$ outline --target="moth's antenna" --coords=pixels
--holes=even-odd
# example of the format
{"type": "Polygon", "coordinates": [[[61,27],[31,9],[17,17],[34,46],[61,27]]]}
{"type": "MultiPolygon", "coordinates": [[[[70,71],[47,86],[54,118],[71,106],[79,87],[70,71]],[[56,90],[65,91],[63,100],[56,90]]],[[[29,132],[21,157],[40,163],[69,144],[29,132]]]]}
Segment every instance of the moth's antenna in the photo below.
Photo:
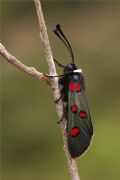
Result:
{"type": "Polygon", "coordinates": [[[59,24],[57,26],[56,24],[56,29],[54,29],[54,32],[65,45],[69,51],[71,55],[72,59],[72,63],[74,64],[74,57],[72,49],[70,44],[66,37],[62,31],[59,24]],[[62,37],[61,38],[61,36],[62,36],[62,37]]]}
{"type": "Polygon", "coordinates": [[[54,58],[53,59],[58,66],[62,68],[65,68],[65,66],[60,63],[54,58]]]}
{"type": "Polygon", "coordinates": [[[71,52],[68,45],[66,44],[66,40],[65,42],[63,38],[62,40],[62,38],[57,30],[57,29],[52,30],[54,31],[54,32],[58,37],[64,44],[67,48],[71,55],[71,52]]]}

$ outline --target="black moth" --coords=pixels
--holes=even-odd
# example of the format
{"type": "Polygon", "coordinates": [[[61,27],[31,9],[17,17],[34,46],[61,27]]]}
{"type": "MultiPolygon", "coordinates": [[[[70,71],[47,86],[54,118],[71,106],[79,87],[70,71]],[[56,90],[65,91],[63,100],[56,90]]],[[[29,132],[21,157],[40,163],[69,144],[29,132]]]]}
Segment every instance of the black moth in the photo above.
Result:
{"type": "Polygon", "coordinates": [[[72,63],[65,66],[61,64],[56,60],[54,58],[54,60],[58,65],[64,69],[62,75],[58,76],[59,78],[60,89],[61,91],[61,96],[58,100],[58,102],[61,97],[65,105],[64,112],[64,116],[67,120],[67,130],[66,128],[67,133],[68,147],[70,153],[72,157],[77,157],[83,154],[85,151],[89,146],[92,138],[93,132],[93,128],[92,124],[89,110],[85,93],[85,87],[83,74],[81,69],[77,69],[77,68],[74,62],[74,58],[72,49],[70,45],[70,44],[62,31],[60,27],[60,25],[56,25],[56,29],[54,29],[54,32],[65,45],[69,51],[71,55],[72,59],[72,63]],[[80,100],[77,99],[81,98],[80,99],[80,100]]]}

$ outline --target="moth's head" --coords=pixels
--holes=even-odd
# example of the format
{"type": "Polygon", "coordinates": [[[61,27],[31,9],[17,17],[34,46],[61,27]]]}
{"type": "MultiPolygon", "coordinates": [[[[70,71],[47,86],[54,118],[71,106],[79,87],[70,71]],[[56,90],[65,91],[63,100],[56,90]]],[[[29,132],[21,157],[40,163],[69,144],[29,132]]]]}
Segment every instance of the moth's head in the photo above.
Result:
{"type": "Polygon", "coordinates": [[[74,65],[76,64],[71,64],[73,63],[69,64],[64,68],[64,73],[65,73],[76,70],[78,68],[74,65]]]}

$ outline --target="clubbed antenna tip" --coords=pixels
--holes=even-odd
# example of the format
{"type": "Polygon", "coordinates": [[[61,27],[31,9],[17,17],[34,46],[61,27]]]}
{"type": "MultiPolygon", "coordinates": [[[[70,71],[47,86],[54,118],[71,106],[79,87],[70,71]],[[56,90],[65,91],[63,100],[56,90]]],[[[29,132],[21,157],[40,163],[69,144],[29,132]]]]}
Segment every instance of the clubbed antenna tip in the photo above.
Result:
{"type": "Polygon", "coordinates": [[[74,64],[74,57],[72,49],[70,44],[66,37],[61,29],[60,24],[57,24],[55,29],[53,31],[65,45],[69,51],[71,55],[72,59],[72,63],[74,64]]]}

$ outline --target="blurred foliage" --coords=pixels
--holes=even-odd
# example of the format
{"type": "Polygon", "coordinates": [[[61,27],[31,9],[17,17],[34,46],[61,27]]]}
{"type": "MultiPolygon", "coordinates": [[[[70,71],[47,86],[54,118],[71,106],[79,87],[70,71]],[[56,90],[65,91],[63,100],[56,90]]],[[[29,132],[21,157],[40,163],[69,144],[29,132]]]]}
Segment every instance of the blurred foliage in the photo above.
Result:
{"type": "MultiPolygon", "coordinates": [[[[92,145],[88,152],[82,157],[77,159],[79,171],[82,179],[87,180],[99,180],[103,179],[116,180],[120,180],[120,174],[119,170],[120,164],[120,145],[119,141],[120,131],[120,82],[120,25],[119,21],[120,17],[120,2],[86,1],[47,1],[42,1],[42,5],[54,57],[64,64],[68,64],[71,60],[67,51],[63,44],[56,38],[52,31],[56,24],[60,23],[73,48],[76,59],[77,66],[83,69],[85,76],[87,88],[87,93],[95,134],[92,145]]],[[[2,146],[2,180],[31,180],[35,179],[54,180],[65,180],[70,179],[65,156],[64,156],[62,139],[59,127],[56,123],[58,119],[55,108],[54,100],[50,89],[42,82],[28,76],[6,62],[0,57],[1,77],[2,83],[0,101],[1,99],[1,109],[2,119],[1,124],[2,146]]],[[[3,0],[1,1],[1,22],[0,20],[1,32],[0,36],[2,42],[11,53],[23,62],[29,66],[34,66],[42,72],[48,73],[48,67],[44,55],[43,48],[38,36],[39,32],[37,19],[33,1],[3,0]]],[[[58,73],[62,73],[60,68],[57,68],[58,73]]]]}

